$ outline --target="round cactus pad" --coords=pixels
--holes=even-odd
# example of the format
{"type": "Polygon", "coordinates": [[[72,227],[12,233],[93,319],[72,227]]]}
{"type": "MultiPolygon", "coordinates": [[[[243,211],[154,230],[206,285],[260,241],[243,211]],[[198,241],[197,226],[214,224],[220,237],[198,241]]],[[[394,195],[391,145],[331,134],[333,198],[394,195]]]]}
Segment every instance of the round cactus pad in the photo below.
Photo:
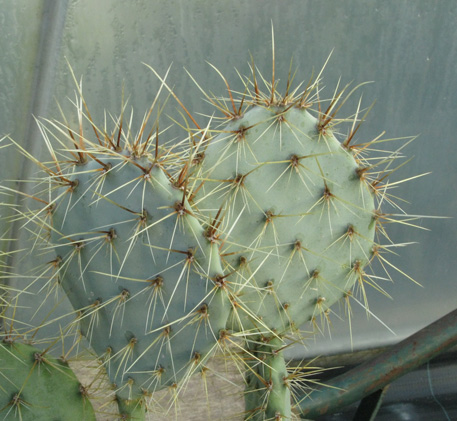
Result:
{"type": "Polygon", "coordinates": [[[52,243],[57,254],[58,273],[60,281],[74,308],[78,310],[82,332],[105,365],[110,379],[116,385],[117,395],[124,399],[131,399],[189,378],[192,373],[200,369],[207,355],[216,348],[219,330],[225,327],[230,305],[226,294],[214,280],[223,273],[217,247],[209,240],[187,201],[182,189],[175,187],[161,166],[146,156],[139,158],[127,152],[101,148],[97,153],[90,153],[86,162],[71,167],[71,172],[65,175],[65,186],[56,189],[52,215],[52,243]]]}
{"type": "Polygon", "coordinates": [[[255,329],[266,335],[270,330],[278,333],[297,328],[305,322],[324,316],[330,305],[343,297],[360,278],[364,267],[371,259],[375,230],[374,199],[359,160],[338,141],[330,129],[304,107],[292,104],[287,106],[273,105],[267,106],[255,105],[223,128],[204,150],[204,157],[194,173],[201,183],[195,202],[201,211],[213,215],[221,208],[225,246],[222,252],[226,265],[236,273],[233,288],[243,310],[232,313],[230,328],[247,332],[255,329]]]}

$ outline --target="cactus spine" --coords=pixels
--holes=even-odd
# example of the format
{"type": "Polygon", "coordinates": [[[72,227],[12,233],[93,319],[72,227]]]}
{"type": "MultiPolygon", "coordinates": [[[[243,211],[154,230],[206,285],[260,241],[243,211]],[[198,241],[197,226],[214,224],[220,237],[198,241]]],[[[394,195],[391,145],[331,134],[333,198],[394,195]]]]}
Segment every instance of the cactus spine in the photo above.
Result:
{"type": "Polygon", "coordinates": [[[223,77],[230,99],[205,97],[223,114],[221,126],[214,130],[214,137],[204,139],[194,150],[195,162],[192,173],[193,203],[211,221],[216,220],[222,246],[221,255],[227,271],[234,273],[231,283],[235,304],[228,322],[228,329],[245,337],[246,358],[258,369],[247,369],[247,407],[255,413],[254,419],[289,419],[290,413],[290,392],[286,380],[285,365],[279,351],[294,336],[300,340],[304,339],[301,329],[306,323],[320,330],[319,324],[329,324],[330,306],[339,301],[347,301],[352,297],[368,309],[364,286],[369,285],[384,292],[368,269],[375,258],[385,262],[382,238],[385,234],[384,220],[395,221],[380,210],[381,203],[391,203],[388,178],[391,164],[399,155],[395,152],[388,152],[375,160],[367,159],[365,153],[378,139],[354,146],[354,137],[364,117],[359,117],[360,105],[352,119],[340,119],[336,117],[338,111],[357,88],[348,91],[348,85],[324,105],[319,96],[319,78],[301,91],[293,90],[288,78],[284,96],[278,92],[273,68],[272,83],[257,74],[253,63],[251,77],[246,79],[243,94],[238,97],[223,77]],[[350,122],[350,130],[344,138],[338,132],[341,124],[350,122]],[[268,90],[263,93],[256,80],[262,80],[268,90]],[[268,363],[257,364],[259,352],[268,363]]]}
{"type": "Polygon", "coordinates": [[[111,135],[97,127],[88,114],[84,116],[80,107],[78,132],[58,123],[42,128],[48,145],[52,130],[58,131],[56,137],[65,134],[71,146],[59,151],[61,157],[50,147],[51,164],[40,164],[45,173],[43,180],[49,187],[34,197],[43,206],[25,217],[38,224],[37,237],[45,240],[42,250],[55,249],[55,257],[47,265],[47,286],[61,284],[76,312],[80,330],[105,366],[123,409],[137,410],[152,392],[165,388],[182,388],[193,373],[202,370],[206,359],[218,349],[219,331],[225,328],[230,306],[217,245],[207,234],[189,205],[182,175],[172,177],[175,166],[172,152],[158,144],[158,121],[148,137],[143,138],[150,110],[137,136],[132,136],[132,130],[122,131],[122,121],[118,121],[111,135]],[[94,134],[94,140],[85,136],[85,123],[94,134]]]}
{"type": "Polygon", "coordinates": [[[255,358],[250,360],[250,367],[246,375],[246,390],[245,397],[247,418],[251,420],[262,420],[266,419],[283,420],[291,419],[292,414],[291,407],[291,392],[288,380],[288,370],[281,349],[283,345],[282,340],[278,338],[272,338],[269,342],[252,347],[250,351],[255,358]]]}
{"type": "Polygon", "coordinates": [[[230,123],[206,146],[197,177],[203,181],[194,201],[202,211],[216,212],[221,207],[224,218],[222,230],[228,233],[225,239],[225,264],[236,273],[236,295],[249,311],[232,315],[230,326],[232,330],[245,331],[259,330],[260,334],[283,333],[292,330],[317,317],[350,290],[371,258],[376,224],[374,198],[362,174],[365,167],[333,136],[324,115],[314,118],[308,110],[309,105],[294,98],[287,99],[274,99],[273,104],[264,104],[259,100],[230,123]]]}
{"type": "MultiPolygon", "coordinates": [[[[332,304],[354,298],[366,306],[365,284],[382,290],[368,270],[376,257],[384,264],[382,238],[386,233],[382,222],[396,219],[380,210],[381,203],[393,203],[388,191],[391,164],[399,155],[389,151],[376,162],[364,156],[377,140],[354,146],[354,138],[360,123],[360,104],[352,120],[336,118],[337,112],[354,91],[341,90],[325,106],[319,97],[319,78],[301,91],[292,88],[288,78],[285,95],[278,93],[275,76],[270,83],[253,68],[251,78],[246,79],[244,93],[239,99],[227,84],[230,100],[207,97],[224,115],[220,127],[196,128],[202,140],[195,144],[196,133],[189,130],[189,139],[176,147],[162,145],[158,120],[146,129],[153,107],[147,114],[137,134],[123,125],[123,111],[111,130],[96,126],[82,97],[77,103],[79,127],[73,131],[66,122],[39,123],[51,156],[50,163],[37,163],[44,172],[41,185],[47,186],[32,197],[42,206],[37,210],[21,213],[28,225],[37,224],[36,238],[43,241],[43,250],[53,249],[55,254],[33,282],[45,282],[47,289],[62,286],[74,307],[76,324],[106,369],[123,415],[141,420],[153,392],[168,388],[178,395],[194,372],[205,372],[205,362],[217,351],[226,351],[245,372],[246,418],[256,420],[292,418],[293,383],[282,353],[289,341],[306,339],[301,327],[328,323],[332,304]],[[345,137],[338,133],[339,124],[350,121],[350,130],[345,137]],[[233,343],[241,352],[235,353],[224,344],[233,343]],[[51,146],[53,136],[60,145],[58,150],[51,146]],[[265,81],[266,92],[261,91],[258,80],[265,81]]],[[[28,152],[21,150],[31,161],[38,162],[28,152]]]]}

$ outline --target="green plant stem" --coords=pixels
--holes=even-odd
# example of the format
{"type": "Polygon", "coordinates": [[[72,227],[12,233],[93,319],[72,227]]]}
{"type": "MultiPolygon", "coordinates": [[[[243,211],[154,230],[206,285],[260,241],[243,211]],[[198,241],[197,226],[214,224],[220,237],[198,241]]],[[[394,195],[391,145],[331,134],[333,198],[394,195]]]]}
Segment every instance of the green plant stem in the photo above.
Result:
{"type": "Polygon", "coordinates": [[[245,410],[246,408],[247,419],[254,421],[259,421],[268,419],[289,420],[291,416],[291,397],[289,388],[287,384],[287,369],[283,354],[281,351],[283,344],[282,340],[274,338],[267,343],[251,347],[250,354],[254,357],[251,362],[251,367],[246,376],[245,410]]]}

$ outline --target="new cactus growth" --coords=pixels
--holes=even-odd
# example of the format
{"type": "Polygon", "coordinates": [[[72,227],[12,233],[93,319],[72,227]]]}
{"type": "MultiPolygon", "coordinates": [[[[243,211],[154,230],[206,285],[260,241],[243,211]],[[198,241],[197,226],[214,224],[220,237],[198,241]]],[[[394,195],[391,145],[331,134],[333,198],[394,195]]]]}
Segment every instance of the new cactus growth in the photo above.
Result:
{"type": "Polygon", "coordinates": [[[80,383],[66,362],[49,356],[47,352],[27,344],[5,338],[0,344],[0,415],[1,419],[28,421],[47,421],[51,420],[86,421],[95,420],[95,414],[84,388],[80,383]]]}

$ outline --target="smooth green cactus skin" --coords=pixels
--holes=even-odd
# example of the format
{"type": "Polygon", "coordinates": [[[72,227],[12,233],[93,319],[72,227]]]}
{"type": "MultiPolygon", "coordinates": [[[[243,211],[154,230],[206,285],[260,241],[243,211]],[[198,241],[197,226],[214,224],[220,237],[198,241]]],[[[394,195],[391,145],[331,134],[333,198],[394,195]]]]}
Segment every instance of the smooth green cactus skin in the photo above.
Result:
{"type": "Polygon", "coordinates": [[[282,341],[277,338],[273,338],[270,342],[264,345],[258,345],[250,349],[250,353],[253,357],[250,362],[250,370],[247,371],[246,377],[245,406],[247,415],[246,419],[258,421],[267,420],[291,420],[291,393],[289,388],[287,367],[281,350],[282,341]]]}
{"type": "Polygon", "coordinates": [[[239,118],[234,119],[201,150],[205,155],[194,169],[195,179],[202,182],[194,201],[201,211],[213,217],[221,207],[222,230],[225,234],[223,254],[229,270],[236,271],[237,280],[233,284],[237,298],[247,310],[234,313],[229,327],[238,331],[258,330],[264,334],[270,330],[279,333],[294,330],[304,323],[319,317],[335,302],[343,297],[363,275],[363,268],[370,260],[374,243],[375,227],[374,214],[375,208],[373,195],[360,167],[360,163],[335,137],[329,128],[322,124],[322,118],[315,118],[308,110],[291,105],[286,106],[275,105],[265,106],[254,105],[239,118]]]}
{"type": "Polygon", "coordinates": [[[94,410],[78,380],[66,363],[47,355],[33,346],[17,342],[8,343],[2,342],[0,346],[0,417],[5,420],[42,421],[64,420],[69,421],[88,421],[95,420],[94,410]]]}
{"type": "Polygon", "coordinates": [[[219,330],[225,327],[230,308],[229,301],[223,289],[217,286],[216,278],[222,275],[222,269],[216,245],[209,240],[180,189],[175,187],[162,168],[147,157],[134,157],[126,151],[119,152],[108,149],[90,154],[91,159],[74,167],[65,178],[67,185],[57,189],[52,214],[52,228],[51,242],[57,254],[59,280],[75,309],[79,311],[82,332],[98,355],[103,358],[110,379],[116,386],[116,394],[122,399],[136,399],[149,392],[172,386],[201,368],[206,356],[216,348],[219,330]]]}

